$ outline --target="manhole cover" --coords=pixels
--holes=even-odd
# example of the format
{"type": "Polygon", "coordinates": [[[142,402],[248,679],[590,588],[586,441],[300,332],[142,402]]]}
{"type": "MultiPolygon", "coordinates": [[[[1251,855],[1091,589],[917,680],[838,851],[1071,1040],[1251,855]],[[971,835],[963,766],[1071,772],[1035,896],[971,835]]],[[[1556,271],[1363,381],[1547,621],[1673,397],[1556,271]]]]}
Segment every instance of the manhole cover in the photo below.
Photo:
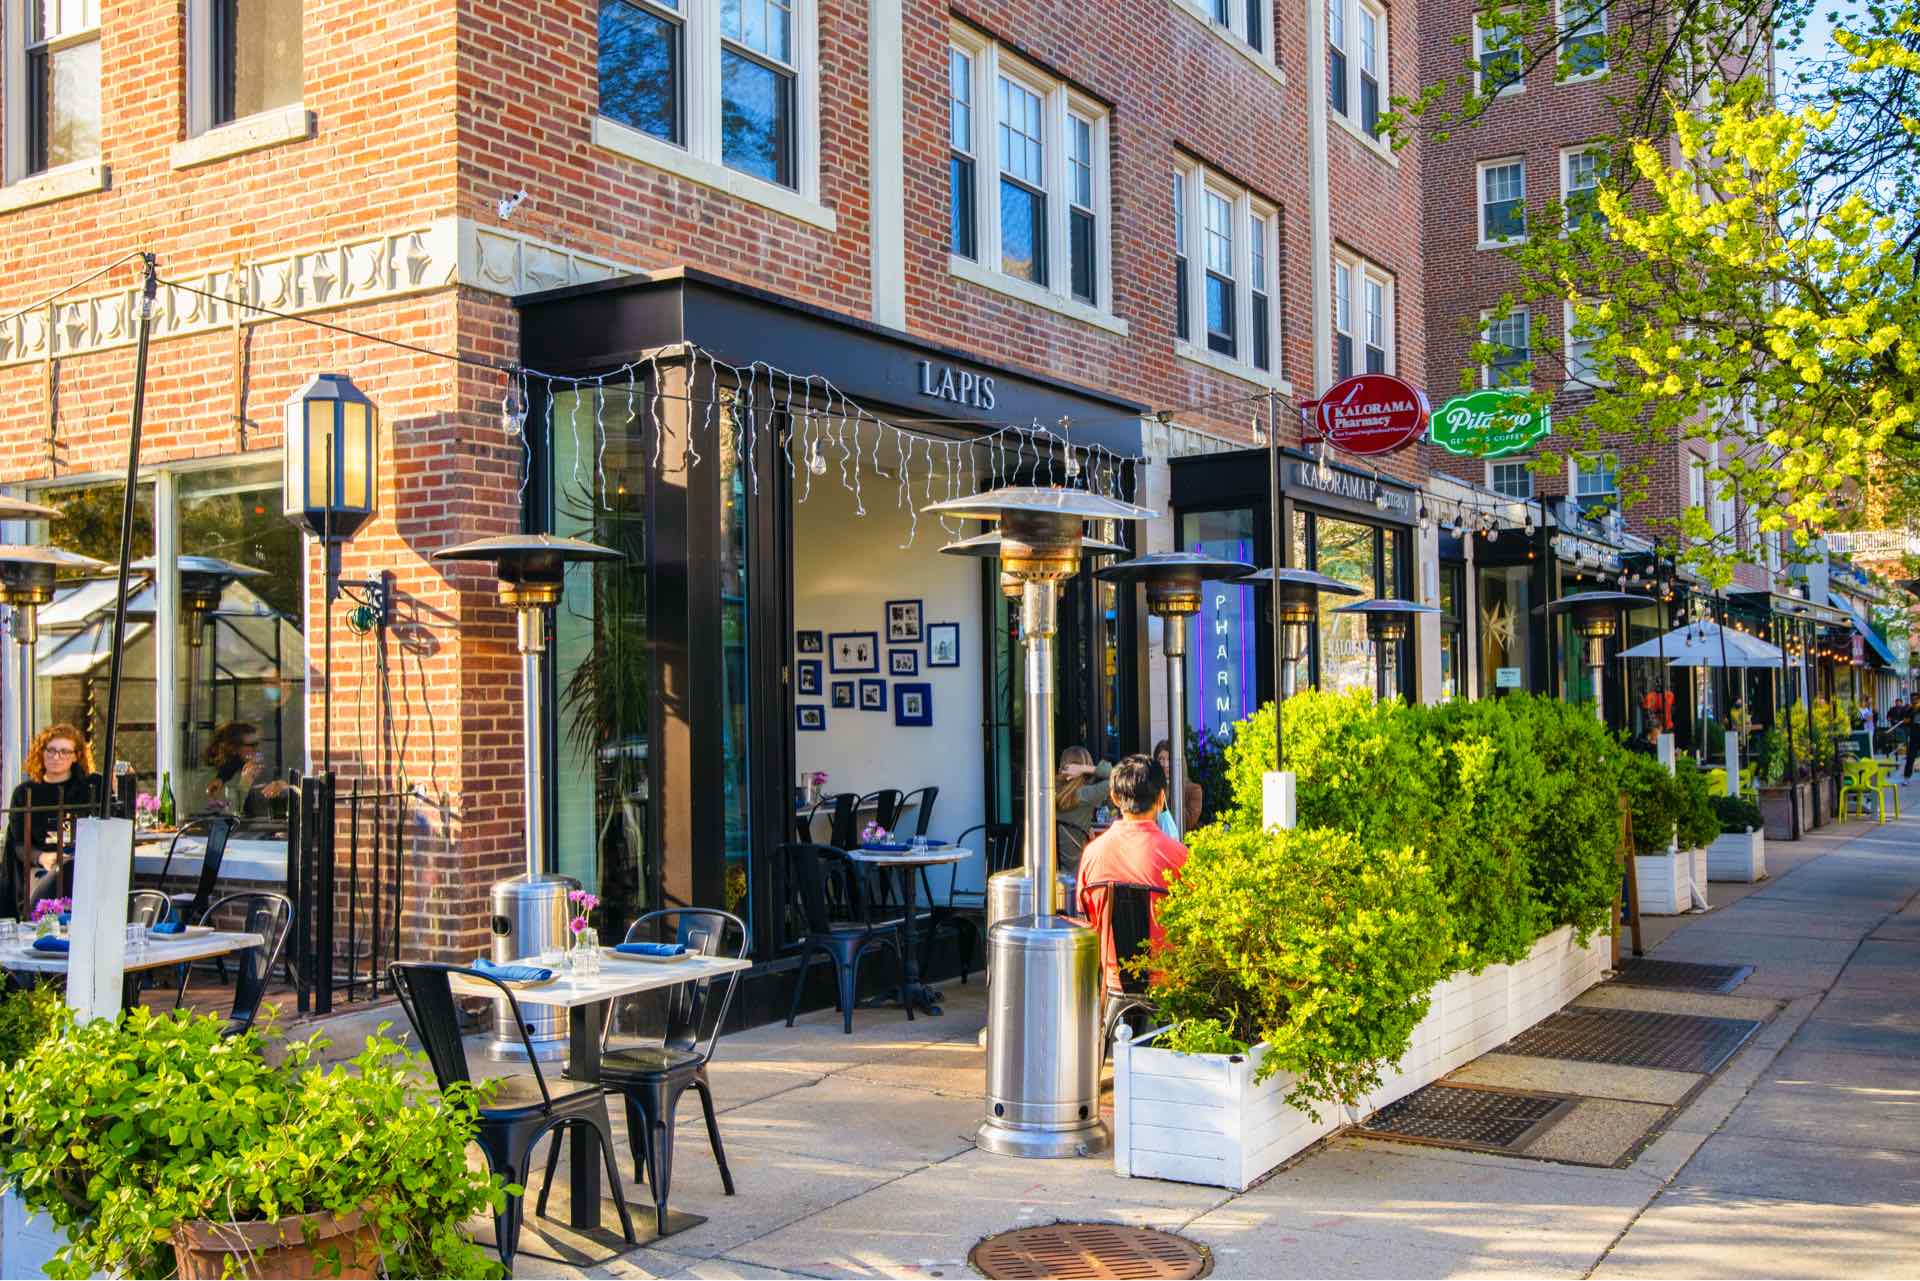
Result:
{"type": "Polygon", "coordinates": [[[1566,1096],[1434,1084],[1423,1088],[1378,1111],[1360,1125],[1363,1131],[1396,1138],[1450,1146],[1510,1151],[1570,1108],[1575,1100],[1566,1096]]]}
{"type": "Polygon", "coordinates": [[[1623,958],[1613,982],[1626,986],[1693,991],[1721,994],[1729,993],[1753,973],[1753,966],[1716,965],[1638,958],[1623,958]]]}
{"type": "Polygon", "coordinates": [[[1707,1074],[1715,1072],[1761,1024],[1755,1021],[1656,1012],[1574,1007],[1555,1014],[1507,1043],[1503,1048],[1505,1053],[1707,1074]]]}
{"type": "Polygon", "coordinates": [[[1181,1237],[1147,1228],[1101,1223],[1061,1223],[1001,1233],[984,1239],[970,1252],[969,1263],[987,1278],[1115,1278],[1136,1279],[1193,1278],[1204,1276],[1212,1263],[1206,1248],[1181,1237]]]}

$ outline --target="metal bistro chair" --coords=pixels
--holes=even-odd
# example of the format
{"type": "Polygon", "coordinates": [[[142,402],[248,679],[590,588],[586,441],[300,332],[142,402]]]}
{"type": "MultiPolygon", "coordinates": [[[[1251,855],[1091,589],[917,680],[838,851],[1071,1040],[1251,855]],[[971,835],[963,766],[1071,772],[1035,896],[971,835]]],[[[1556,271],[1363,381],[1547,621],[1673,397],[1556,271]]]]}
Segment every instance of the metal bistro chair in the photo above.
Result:
{"type": "MultiPolygon", "coordinates": [[[[974,834],[981,833],[984,856],[983,888],[994,874],[1019,866],[1020,829],[1011,823],[986,823],[965,830],[954,843],[964,847],[974,834]]],[[[963,907],[985,909],[986,891],[982,890],[949,891],[949,904],[955,908],[963,907]]],[[[957,880],[957,864],[953,874],[957,880]]]]}
{"type": "Polygon", "coordinates": [[[813,806],[800,830],[806,835],[801,843],[815,843],[814,830],[815,820],[824,808],[830,815],[829,845],[841,850],[849,849],[857,843],[857,815],[860,796],[856,793],[840,793],[822,796],[813,806]]]}
{"type": "MultiPolygon", "coordinates": [[[[711,1147],[728,1197],[736,1193],[720,1135],[707,1069],[725,1024],[738,979],[738,970],[730,972],[703,1046],[701,1036],[715,979],[705,978],[681,983],[668,990],[665,1030],[660,1043],[615,1048],[603,1053],[600,1076],[604,1089],[621,1094],[625,1102],[629,1141],[634,1154],[634,1183],[639,1184],[645,1167],[654,1197],[658,1230],[665,1234],[673,1160],[675,1121],[678,1103],[689,1086],[699,1094],[711,1147]]],[[[747,959],[751,942],[743,920],[718,909],[662,909],[641,916],[627,930],[626,942],[652,941],[661,926],[671,931],[674,940],[699,956],[747,959]]],[[[537,1212],[543,1214],[558,1158],[557,1144],[550,1154],[537,1212]]],[[[609,1037],[615,1020],[609,1016],[606,1031],[609,1037]]]]}
{"type": "Polygon", "coordinates": [[[232,815],[216,815],[192,819],[183,824],[174,835],[156,883],[163,892],[170,869],[183,838],[204,832],[205,843],[194,892],[170,895],[181,920],[198,921],[204,916],[213,893],[227,846],[237,822],[232,815]]]}
{"type": "MultiPolygon", "coordinates": [[[[501,1078],[501,1088],[492,1105],[479,1109],[475,1137],[491,1168],[508,1182],[527,1187],[533,1150],[546,1135],[572,1127],[589,1126],[598,1132],[612,1198],[620,1216],[625,1241],[632,1245],[636,1240],[614,1154],[612,1128],[604,1091],[598,1082],[550,1088],[527,1034],[527,1024],[510,987],[494,977],[469,968],[429,963],[395,963],[389,967],[389,979],[433,1068],[440,1089],[472,1080],[450,980],[457,973],[493,986],[508,1003],[532,1069],[532,1078],[517,1075],[501,1078]]],[[[510,1276],[524,1215],[524,1195],[508,1199],[503,1210],[495,1215],[497,1251],[510,1276]]]]}
{"type": "MultiPolygon", "coordinates": [[[[251,1027],[293,924],[294,907],[289,897],[268,891],[247,891],[226,895],[209,906],[199,923],[210,927],[229,906],[237,905],[241,917],[240,932],[260,934],[264,942],[237,955],[234,999],[225,1036],[235,1036],[251,1027]]],[[[182,966],[176,1000],[176,1009],[183,1003],[189,967],[182,966]]]]}
{"type": "MultiPolygon", "coordinates": [[[[890,948],[902,962],[901,1004],[907,1003],[899,919],[875,921],[870,910],[864,922],[835,920],[830,909],[829,880],[853,877],[841,850],[794,842],[781,848],[790,892],[798,893],[808,931],[800,941],[801,961],[785,1026],[792,1027],[805,989],[805,981],[816,953],[824,953],[835,967],[836,1006],[844,1015],[844,1033],[851,1034],[859,962],[871,951],[890,948]]],[[[852,901],[851,891],[843,891],[842,901],[852,901]]]]}
{"type": "Polygon", "coordinates": [[[173,904],[167,895],[151,888],[130,891],[128,899],[128,923],[150,929],[155,925],[173,919],[173,904]]]}
{"type": "Polygon", "coordinates": [[[1106,928],[1112,940],[1115,955],[1123,964],[1118,977],[1119,989],[1105,992],[1102,1028],[1102,1055],[1108,1052],[1114,1031],[1118,1024],[1136,1012],[1151,1015],[1152,1007],[1146,999],[1148,980],[1146,975],[1132,973],[1124,964],[1145,954],[1151,941],[1153,899],[1166,893],[1165,888],[1137,883],[1104,881],[1088,884],[1086,891],[1104,891],[1107,903],[1106,928]]]}

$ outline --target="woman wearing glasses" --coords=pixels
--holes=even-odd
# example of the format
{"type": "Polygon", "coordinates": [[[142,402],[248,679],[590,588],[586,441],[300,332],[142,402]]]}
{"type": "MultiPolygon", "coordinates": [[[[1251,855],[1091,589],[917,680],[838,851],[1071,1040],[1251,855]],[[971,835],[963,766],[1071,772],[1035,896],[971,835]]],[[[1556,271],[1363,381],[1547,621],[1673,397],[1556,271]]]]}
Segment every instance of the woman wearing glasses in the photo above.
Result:
{"type": "Polygon", "coordinates": [[[265,766],[261,758],[261,733],[254,723],[231,720],[217,727],[206,752],[206,764],[215,770],[215,776],[207,785],[207,811],[214,813],[227,813],[239,818],[265,818],[271,813],[271,803],[289,790],[284,781],[269,778],[264,784],[257,781],[265,766]]]}
{"type": "Polygon", "coordinates": [[[32,903],[44,897],[57,897],[63,894],[64,868],[71,856],[73,820],[97,812],[105,783],[96,772],[90,744],[73,725],[62,723],[41,730],[32,741],[24,761],[27,778],[14,789],[10,802],[3,873],[8,882],[2,903],[24,917],[32,903]]]}

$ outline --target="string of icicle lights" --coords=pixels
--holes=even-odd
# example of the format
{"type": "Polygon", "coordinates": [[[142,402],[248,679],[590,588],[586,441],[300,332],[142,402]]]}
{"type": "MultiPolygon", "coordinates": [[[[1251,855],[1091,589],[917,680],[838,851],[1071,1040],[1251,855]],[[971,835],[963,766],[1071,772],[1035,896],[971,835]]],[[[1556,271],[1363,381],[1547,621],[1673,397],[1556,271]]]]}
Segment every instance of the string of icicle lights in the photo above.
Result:
{"type": "MultiPolygon", "coordinates": [[[[957,438],[878,416],[851,399],[823,375],[793,373],[760,360],[738,366],[692,344],[681,344],[631,361],[608,373],[579,377],[516,369],[501,405],[503,431],[523,449],[522,501],[532,462],[532,445],[524,429],[534,379],[545,383],[544,423],[550,450],[565,435],[573,444],[571,466],[554,478],[557,494],[593,510],[615,511],[607,481],[610,402],[614,437],[648,423],[652,438],[650,470],[659,472],[670,428],[665,401],[685,403],[684,466],[700,466],[707,448],[720,453],[730,432],[751,494],[759,495],[761,451],[777,450],[794,485],[794,502],[808,501],[815,479],[834,474],[854,500],[855,516],[867,516],[868,469],[891,482],[874,495],[907,512],[909,527],[903,550],[915,543],[921,506],[1009,484],[1073,485],[1121,499],[1122,465],[1146,460],[1072,439],[1073,421],[994,424],[988,432],[957,438]],[[703,372],[717,395],[687,395],[660,391],[662,368],[685,361],[690,385],[699,385],[703,372]],[[771,410],[785,414],[786,429],[761,421],[771,410]]],[[[951,540],[972,532],[944,515],[939,522],[951,540]]],[[[979,427],[969,419],[923,419],[922,423],[979,427]]]]}

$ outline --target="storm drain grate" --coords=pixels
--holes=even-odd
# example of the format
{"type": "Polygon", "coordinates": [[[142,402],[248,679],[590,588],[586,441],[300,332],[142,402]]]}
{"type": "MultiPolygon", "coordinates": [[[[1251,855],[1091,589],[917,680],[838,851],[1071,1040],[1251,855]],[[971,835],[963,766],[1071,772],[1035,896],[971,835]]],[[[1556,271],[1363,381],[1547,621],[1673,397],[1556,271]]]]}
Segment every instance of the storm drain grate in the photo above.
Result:
{"type": "Polygon", "coordinates": [[[1753,973],[1753,966],[1718,965],[1638,958],[1623,958],[1613,982],[1627,986],[1724,994],[1731,992],[1753,973]]]}
{"type": "Polygon", "coordinates": [[[1369,1133],[1427,1143],[1487,1150],[1513,1151],[1542,1127],[1559,1118],[1575,1101],[1569,1096],[1431,1084],[1385,1107],[1360,1124],[1369,1133]]]}
{"type": "Polygon", "coordinates": [[[1017,1279],[1061,1278],[1067,1281],[1084,1278],[1163,1279],[1204,1277],[1212,1262],[1206,1248],[1174,1234],[1138,1227],[1101,1223],[1058,1223],[997,1234],[980,1241],[969,1254],[969,1263],[985,1277],[1017,1279]]]}
{"type": "Polygon", "coordinates": [[[1661,1069],[1712,1075],[1760,1025],[1757,1021],[1643,1011],[1574,1007],[1557,1013],[1508,1042],[1502,1050],[1510,1054],[1661,1069]]]}

